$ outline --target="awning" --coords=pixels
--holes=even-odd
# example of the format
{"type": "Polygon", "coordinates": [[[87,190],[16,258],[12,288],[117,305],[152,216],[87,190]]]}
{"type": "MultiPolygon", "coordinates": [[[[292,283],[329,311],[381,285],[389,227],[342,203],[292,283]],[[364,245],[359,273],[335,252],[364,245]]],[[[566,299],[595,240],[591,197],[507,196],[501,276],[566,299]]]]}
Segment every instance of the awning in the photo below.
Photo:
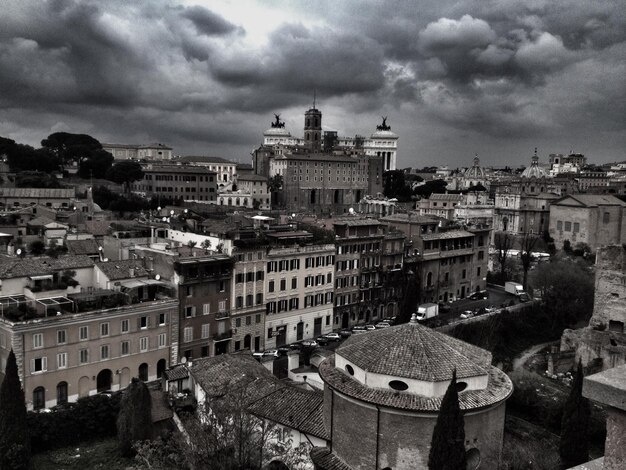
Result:
{"type": "Polygon", "coordinates": [[[29,279],[36,281],[39,280],[46,280],[50,279],[50,280],[54,277],[50,274],[48,275],[43,275],[33,276],[29,276],[29,279]]]}
{"type": "Polygon", "coordinates": [[[142,287],[145,285],[143,281],[139,280],[126,280],[124,281],[120,281],[120,285],[129,289],[140,287],[142,287]]]}

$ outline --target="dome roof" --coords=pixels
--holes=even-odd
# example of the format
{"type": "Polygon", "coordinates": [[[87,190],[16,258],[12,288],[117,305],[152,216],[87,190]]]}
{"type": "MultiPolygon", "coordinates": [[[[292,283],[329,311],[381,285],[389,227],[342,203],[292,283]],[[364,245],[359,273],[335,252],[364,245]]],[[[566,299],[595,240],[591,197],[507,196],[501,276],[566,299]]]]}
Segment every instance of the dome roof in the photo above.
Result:
{"type": "Polygon", "coordinates": [[[542,178],[548,176],[547,172],[539,166],[538,161],[539,159],[537,155],[535,149],[535,153],[533,156],[531,161],[531,165],[524,170],[521,175],[522,178],[542,178]]]}
{"type": "Polygon", "coordinates": [[[368,373],[381,374],[430,382],[450,381],[455,367],[458,378],[475,377],[489,374],[492,356],[488,351],[464,342],[416,323],[407,324],[386,328],[363,334],[354,336],[337,348],[335,353],[368,373]]]}
{"type": "Polygon", "coordinates": [[[467,169],[464,174],[465,178],[480,179],[485,179],[485,173],[484,169],[480,165],[480,161],[477,155],[473,162],[473,166],[467,169]]]}

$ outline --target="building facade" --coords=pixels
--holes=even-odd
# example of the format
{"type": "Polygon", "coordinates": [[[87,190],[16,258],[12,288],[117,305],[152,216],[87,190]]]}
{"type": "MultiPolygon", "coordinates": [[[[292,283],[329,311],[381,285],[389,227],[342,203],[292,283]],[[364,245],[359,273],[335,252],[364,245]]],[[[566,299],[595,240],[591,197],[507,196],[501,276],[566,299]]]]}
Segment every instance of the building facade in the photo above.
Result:
{"type": "Polygon", "coordinates": [[[103,150],[104,150],[110,153],[117,160],[170,160],[172,157],[172,148],[161,143],[153,143],[145,145],[125,144],[114,144],[102,143],[103,150]]]}
{"type": "Polygon", "coordinates": [[[212,202],[216,201],[217,193],[217,174],[204,167],[184,165],[162,165],[149,163],[141,166],[144,173],[143,179],[132,183],[131,188],[133,192],[138,193],[146,197],[161,197],[165,200],[168,199],[189,201],[212,202]]]}

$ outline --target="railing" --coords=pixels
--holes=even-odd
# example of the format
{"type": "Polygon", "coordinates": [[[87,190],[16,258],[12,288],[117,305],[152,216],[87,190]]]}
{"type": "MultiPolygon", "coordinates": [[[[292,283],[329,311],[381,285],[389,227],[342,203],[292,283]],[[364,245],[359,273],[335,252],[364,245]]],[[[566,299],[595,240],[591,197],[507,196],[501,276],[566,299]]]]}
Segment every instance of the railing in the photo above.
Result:
{"type": "Polygon", "coordinates": [[[230,312],[228,311],[219,311],[215,313],[215,318],[219,320],[220,319],[228,318],[230,316],[230,312]]]}
{"type": "Polygon", "coordinates": [[[232,329],[229,329],[222,333],[217,333],[213,335],[213,340],[216,341],[220,341],[232,338],[233,333],[232,329]]]}

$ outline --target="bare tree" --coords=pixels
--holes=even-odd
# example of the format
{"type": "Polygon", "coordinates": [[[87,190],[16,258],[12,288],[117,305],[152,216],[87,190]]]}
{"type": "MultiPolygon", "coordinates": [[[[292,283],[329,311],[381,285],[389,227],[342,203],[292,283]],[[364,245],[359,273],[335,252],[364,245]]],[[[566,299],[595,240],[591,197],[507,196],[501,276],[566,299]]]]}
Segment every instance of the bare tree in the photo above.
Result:
{"type": "Polygon", "coordinates": [[[497,232],[494,237],[494,245],[497,252],[497,258],[500,265],[500,273],[502,282],[506,281],[506,261],[510,250],[513,244],[513,240],[510,234],[506,232],[497,232]]]}
{"type": "Polygon", "coordinates": [[[523,287],[526,292],[527,289],[527,284],[528,272],[530,268],[532,260],[532,256],[533,250],[538,240],[538,237],[526,231],[523,236],[521,243],[521,248],[520,257],[522,265],[523,271],[523,287]]]}

